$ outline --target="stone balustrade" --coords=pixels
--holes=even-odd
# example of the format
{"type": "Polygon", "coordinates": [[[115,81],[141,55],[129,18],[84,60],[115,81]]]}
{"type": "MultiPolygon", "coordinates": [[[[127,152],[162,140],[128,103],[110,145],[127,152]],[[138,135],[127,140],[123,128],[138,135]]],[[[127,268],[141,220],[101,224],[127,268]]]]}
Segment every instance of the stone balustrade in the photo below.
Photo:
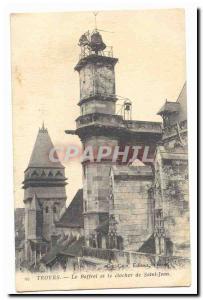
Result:
{"type": "Polygon", "coordinates": [[[176,256],[169,256],[159,255],[148,253],[137,252],[131,251],[124,251],[116,249],[93,248],[89,247],[83,246],[82,251],[82,256],[93,258],[95,258],[108,261],[106,263],[110,262],[116,265],[119,263],[130,265],[132,265],[135,267],[141,267],[160,266],[169,268],[179,266],[177,267],[182,267],[189,263],[189,259],[187,258],[180,257],[176,256]]]}
{"type": "MultiPolygon", "coordinates": [[[[82,59],[91,55],[97,55],[94,53],[96,52],[90,49],[92,48],[87,47],[83,47],[81,50],[81,55],[80,53],[79,59],[82,59]]],[[[113,47],[111,46],[107,46],[105,50],[106,51],[99,51],[98,55],[100,56],[113,57],[113,47]]]]}
{"type": "Polygon", "coordinates": [[[76,120],[76,124],[77,128],[80,128],[85,126],[94,125],[109,126],[118,128],[126,130],[133,132],[142,133],[150,133],[161,134],[162,132],[161,123],[157,122],[133,121],[127,121],[122,119],[124,118],[120,115],[116,115],[104,114],[95,113],[93,114],[89,114],[81,116],[76,120]]]}
{"type": "Polygon", "coordinates": [[[160,122],[156,122],[142,121],[138,121],[124,120],[124,123],[127,128],[131,131],[140,132],[148,132],[157,133],[161,134],[162,133],[162,129],[161,124],[160,122]]]}

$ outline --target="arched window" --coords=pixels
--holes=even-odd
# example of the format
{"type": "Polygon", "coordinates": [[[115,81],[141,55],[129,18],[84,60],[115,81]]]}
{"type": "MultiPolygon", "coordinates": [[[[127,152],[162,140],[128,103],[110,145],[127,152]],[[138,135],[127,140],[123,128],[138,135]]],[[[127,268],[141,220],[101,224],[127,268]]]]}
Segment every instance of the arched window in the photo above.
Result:
{"type": "Polygon", "coordinates": [[[47,214],[49,212],[49,208],[50,207],[46,206],[45,211],[47,214]]]}
{"type": "Polygon", "coordinates": [[[54,205],[53,209],[53,213],[57,213],[57,209],[55,205],[54,205]]]}

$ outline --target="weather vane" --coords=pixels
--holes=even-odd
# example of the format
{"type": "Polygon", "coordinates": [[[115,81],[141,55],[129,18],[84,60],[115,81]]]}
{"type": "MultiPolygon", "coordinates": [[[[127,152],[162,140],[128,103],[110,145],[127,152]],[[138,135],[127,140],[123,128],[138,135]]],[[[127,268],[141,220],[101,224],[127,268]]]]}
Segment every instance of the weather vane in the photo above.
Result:
{"type": "Polygon", "coordinates": [[[95,24],[95,31],[101,31],[111,33],[115,33],[110,31],[99,29],[97,27],[97,16],[99,13],[100,12],[97,11],[93,12],[95,24]]]}
{"type": "Polygon", "coordinates": [[[97,30],[97,19],[96,19],[99,12],[93,12],[95,24],[95,30],[97,30]]]}
{"type": "Polygon", "coordinates": [[[89,31],[89,30],[86,32],[80,37],[78,45],[80,46],[83,53],[85,53],[86,50],[95,52],[95,54],[102,54],[102,51],[107,47],[105,43],[103,41],[102,36],[99,31],[108,32],[112,33],[109,31],[108,31],[97,28],[97,15],[100,13],[95,11],[94,13],[93,11],[95,26],[93,30],[94,31],[89,31]]]}

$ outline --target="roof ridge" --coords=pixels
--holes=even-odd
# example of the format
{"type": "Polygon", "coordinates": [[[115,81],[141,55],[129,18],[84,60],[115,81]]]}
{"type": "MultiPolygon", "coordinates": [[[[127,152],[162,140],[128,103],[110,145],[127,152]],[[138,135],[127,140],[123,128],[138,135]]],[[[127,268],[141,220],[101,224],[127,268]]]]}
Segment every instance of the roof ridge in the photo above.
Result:
{"type": "Polygon", "coordinates": [[[59,227],[82,227],[84,226],[83,221],[84,223],[83,216],[83,189],[81,188],[82,189],[78,189],[75,195],[69,205],[61,216],[58,222],[54,223],[59,227]]]}
{"type": "Polygon", "coordinates": [[[186,87],[187,81],[185,81],[180,92],[179,92],[176,102],[180,103],[178,102],[180,101],[178,101],[182,93],[186,87]]]}

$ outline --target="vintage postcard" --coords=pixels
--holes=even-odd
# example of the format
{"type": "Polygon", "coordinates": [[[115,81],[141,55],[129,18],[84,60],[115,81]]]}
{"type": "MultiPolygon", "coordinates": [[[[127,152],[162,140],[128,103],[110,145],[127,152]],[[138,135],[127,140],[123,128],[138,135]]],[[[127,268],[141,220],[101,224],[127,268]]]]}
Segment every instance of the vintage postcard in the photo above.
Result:
{"type": "Polygon", "coordinates": [[[190,235],[190,209],[188,177],[187,99],[185,44],[185,9],[154,9],[148,10],[46,13],[11,13],[11,42],[14,158],[16,285],[17,292],[31,291],[150,287],[168,287],[191,286],[190,235]]]}

